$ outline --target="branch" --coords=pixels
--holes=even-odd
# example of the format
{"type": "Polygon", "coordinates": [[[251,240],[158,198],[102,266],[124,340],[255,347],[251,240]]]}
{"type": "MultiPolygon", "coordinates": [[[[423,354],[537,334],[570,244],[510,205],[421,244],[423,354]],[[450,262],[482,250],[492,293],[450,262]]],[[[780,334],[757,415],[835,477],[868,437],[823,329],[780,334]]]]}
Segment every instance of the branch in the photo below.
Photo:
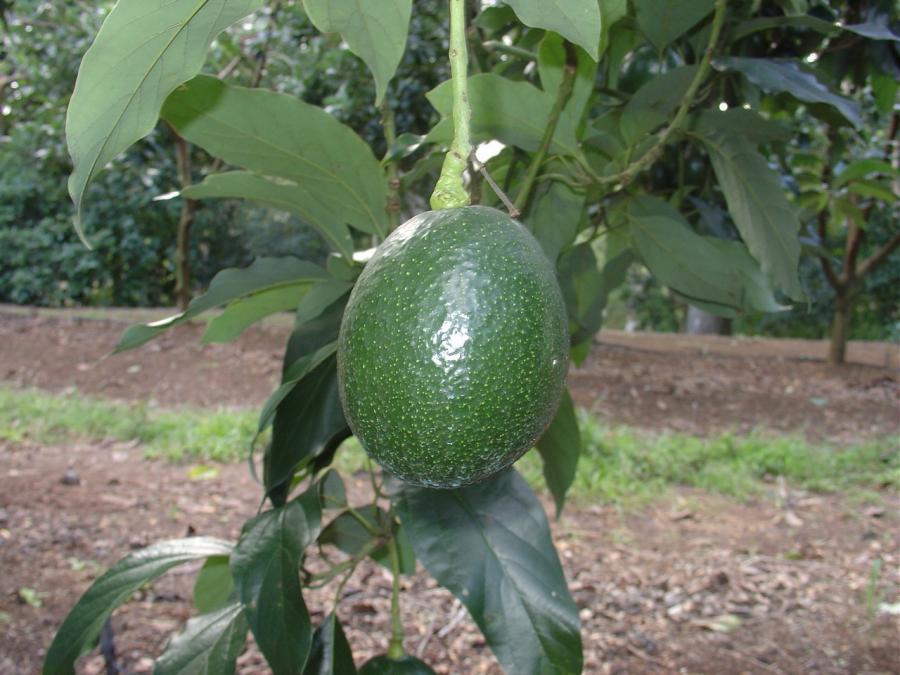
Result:
{"type": "MultiPolygon", "coordinates": [[[[824,273],[827,280],[833,289],[837,290],[841,288],[842,284],[830,260],[826,256],[818,255],[824,273]]],[[[821,246],[825,245],[827,233],[827,220],[828,212],[824,210],[819,212],[818,217],[818,230],[819,242],[821,246]]]]}
{"type": "Polygon", "coordinates": [[[559,86],[554,104],[549,116],[539,148],[533,157],[515,202],[516,211],[523,212],[527,205],[538,174],[547,156],[562,113],[572,93],[577,72],[577,56],[569,43],[565,42],[566,60],[564,67],[564,74],[559,86]]]}
{"type": "Polygon", "coordinates": [[[598,176],[583,159],[581,164],[597,184],[619,184],[624,187],[634,180],[637,174],[650,167],[658,160],[671,136],[679,129],[688,113],[698,89],[705,79],[710,68],[712,59],[725,19],[727,0],[716,0],[715,11],[709,41],[694,78],[684,95],[675,116],[665,130],[661,133],[653,147],[640,158],[626,167],[622,172],[609,176],[598,176]]]}
{"type": "Polygon", "coordinates": [[[858,269],[856,275],[858,279],[861,279],[871,272],[874,268],[884,261],[888,256],[900,246],[900,233],[897,233],[887,242],[861,264],[858,269]]]}

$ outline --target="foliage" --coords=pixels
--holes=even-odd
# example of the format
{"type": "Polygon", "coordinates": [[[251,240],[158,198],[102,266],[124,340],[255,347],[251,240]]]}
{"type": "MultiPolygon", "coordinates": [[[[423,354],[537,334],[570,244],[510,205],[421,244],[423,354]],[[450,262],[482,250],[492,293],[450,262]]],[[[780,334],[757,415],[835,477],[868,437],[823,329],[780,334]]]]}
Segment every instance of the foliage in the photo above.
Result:
{"type": "MultiPolygon", "coordinates": [[[[798,276],[802,190],[779,174],[781,123],[809,114],[837,128],[862,126],[862,107],[841,93],[842,74],[800,59],[825,48],[834,33],[895,49],[880,6],[857,18],[823,4],[807,17],[807,2],[773,4],[594,0],[516,0],[481,8],[465,33],[463,0],[451,0],[453,84],[439,84],[426,94],[440,117],[424,136],[387,106],[381,112],[386,153],[324,110],[284,90],[290,79],[275,83],[276,91],[243,87],[244,77],[196,75],[209,44],[232,44],[230,32],[219,43],[215,33],[261,4],[258,0],[205,0],[199,3],[119,0],[82,63],[66,136],[75,161],[71,190],[77,203],[102,162],[150,130],[158,117],[218,161],[185,195],[206,200],[240,198],[289,211],[317,230],[332,251],[323,267],[289,258],[258,260],[252,267],[222,271],[184,313],[153,325],[129,328],[119,349],[135,347],[172,326],[222,304],[225,312],[210,327],[216,340],[232,338],[250,323],[293,304],[296,323],[285,353],[282,381],[265,406],[256,432],[273,431],[262,443],[262,485],[270,506],[248,521],[230,553],[215,550],[210,557],[229,557],[231,605],[203,613],[170,643],[157,668],[192,657],[230,672],[242,637],[250,631],[276,675],[304,672],[310,655],[327,649],[335,659],[352,662],[352,646],[337,638],[342,587],[362,558],[388,559],[394,577],[387,658],[365,668],[389,672],[404,653],[399,607],[401,575],[412,570],[413,556],[470,611],[502,667],[517,674],[582,672],[579,620],[540,503],[514,468],[455,492],[414,488],[370,467],[373,501],[349,505],[337,471],[349,432],[336,390],[334,346],[346,302],[368,250],[397,225],[405,202],[415,208],[422,184],[430,186],[450,140],[445,167],[456,188],[469,161],[468,136],[500,150],[469,176],[469,190],[485,205],[512,204],[554,262],[568,307],[573,361],[583,360],[612,292],[638,263],[680,300],[727,317],[806,301],[798,276]],[[318,573],[306,564],[313,543],[327,544],[351,517],[365,534],[318,573]],[[335,582],[338,588],[329,618],[315,629],[301,591],[335,582]],[[123,63],[108,91],[98,87],[110,62],[123,63]],[[475,74],[464,84],[465,43],[470,43],[475,74]],[[159,43],[155,51],[130,48],[149,39],[159,43]],[[131,93],[125,99],[109,95],[125,86],[131,93]]],[[[313,24],[340,36],[321,38],[342,58],[353,52],[374,76],[371,103],[394,102],[398,46],[406,43],[413,0],[391,0],[377,17],[342,2],[310,2],[305,5],[313,24]]],[[[103,577],[88,590],[49,649],[46,673],[71,672],[78,650],[91,644],[112,604],[126,598],[103,577]]],[[[635,457],[634,481],[656,475],[721,484],[736,447],[726,442],[709,451],[687,443],[669,456],[635,457]],[[706,476],[670,460],[682,455],[713,467],[706,476]]],[[[539,444],[546,478],[561,509],[581,450],[571,407],[566,405],[539,444]]],[[[751,477],[774,471],[805,473],[814,460],[788,451],[753,455],[751,477]]],[[[298,18],[299,6],[276,3],[267,11],[271,35],[298,18]]],[[[144,581],[151,581],[176,555],[167,548],[151,547],[144,581]]],[[[136,583],[141,554],[132,554],[108,574],[136,583]]],[[[237,51],[237,74],[247,68],[237,51]]],[[[179,554],[189,543],[169,544],[179,554]]]]}

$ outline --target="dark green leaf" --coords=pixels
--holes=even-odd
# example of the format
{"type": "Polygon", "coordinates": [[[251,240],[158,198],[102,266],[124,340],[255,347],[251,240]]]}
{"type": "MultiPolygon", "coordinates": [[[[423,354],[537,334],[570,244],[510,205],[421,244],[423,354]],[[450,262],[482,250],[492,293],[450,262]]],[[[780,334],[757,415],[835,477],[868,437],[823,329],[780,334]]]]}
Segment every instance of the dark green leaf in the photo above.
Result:
{"type": "Polygon", "coordinates": [[[335,219],[334,214],[320,198],[302,185],[282,179],[276,181],[254,173],[238,171],[207,176],[202,183],[188,187],[182,191],[183,195],[192,199],[233,198],[251,200],[296,214],[306,223],[315,228],[335,250],[348,257],[353,255],[353,243],[349,228],[345,223],[335,219]]]}
{"type": "Polygon", "coordinates": [[[312,282],[328,278],[325,270],[309,262],[289,257],[279,258],[259,258],[247,268],[227,269],[217,274],[212,281],[207,292],[192,301],[186,311],[163,320],[144,325],[131,326],[125,331],[116,348],[117,353],[140,346],[170,328],[218,306],[240,299],[268,293],[287,287],[298,288],[305,292],[312,282]]]}
{"type": "Polygon", "coordinates": [[[155,664],[154,675],[232,675],[235,670],[235,661],[244,647],[249,626],[240,602],[234,602],[211,612],[189,620],[183,632],[172,638],[161,658],[155,664]]]}
{"type": "Polygon", "coordinates": [[[43,671],[45,675],[74,675],[74,663],[79,656],[92,647],[103,625],[113,609],[124,602],[140,587],[158,577],[174,566],[198,559],[212,556],[229,555],[232,549],[230,544],[221,540],[202,537],[160,542],[128,556],[121,560],[92,584],[68,615],[56,635],[45,657],[43,671]]]}
{"type": "Polygon", "coordinates": [[[539,242],[548,258],[554,263],[557,259],[561,251],[572,244],[575,238],[584,207],[585,193],[574,189],[561,182],[552,182],[541,185],[535,192],[532,205],[525,219],[525,223],[539,242]]]}
{"type": "Polygon", "coordinates": [[[339,473],[333,469],[328,469],[322,477],[317,482],[319,496],[323,509],[334,509],[346,507],[347,503],[346,492],[343,481],[339,473]]]}
{"type": "Polygon", "coordinates": [[[312,643],[312,628],[309,615],[301,593],[299,569],[303,552],[318,535],[321,522],[321,512],[316,491],[311,489],[286,505],[264,513],[247,522],[231,557],[231,568],[237,592],[257,643],[275,675],[302,674],[312,643]]]}
{"type": "Polygon", "coordinates": [[[285,179],[303,187],[316,206],[309,209],[318,218],[330,213],[330,223],[351,225],[364,232],[385,236],[387,231],[387,182],[383,171],[366,143],[350,129],[320,108],[305,103],[293,97],[261,89],[251,89],[227,85],[216,78],[199,76],[174,91],[163,106],[162,115],[188,140],[230,163],[253,172],[285,179]]]}
{"type": "Polygon", "coordinates": [[[692,65],[675,68],[662,75],[653,78],[633,95],[625,107],[620,122],[622,136],[628,145],[633,146],[643,139],[652,131],[668,121],[681,102],[697,72],[697,67],[692,65]]]}
{"type": "Polygon", "coordinates": [[[889,176],[897,176],[900,172],[887,162],[877,159],[861,159],[848,164],[837,176],[833,183],[833,187],[837,188],[846,184],[851,181],[867,177],[873,174],[881,174],[889,176]]]}
{"type": "Polygon", "coordinates": [[[900,36],[891,30],[885,15],[881,15],[880,20],[860,24],[842,25],[843,30],[855,33],[873,40],[882,40],[900,42],[900,36]]]}
{"type": "Polygon", "coordinates": [[[693,27],[711,12],[714,4],[714,0],[633,0],[640,29],[657,49],[661,50],[693,27]]]}
{"type": "Polygon", "coordinates": [[[678,212],[668,202],[652,197],[643,196],[631,199],[628,212],[632,240],[643,261],[660,282],[688,298],[719,307],[716,313],[734,317],[736,311],[755,310],[769,312],[778,311],[783,308],[775,301],[770,288],[755,261],[751,258],[743,244],[697,235],[678,212]]]}
{"type": "Polygon", "coordinates": [[[582,668],[581,638],[578,611],[570,595],[542,507],[523,479],[512,469],[476,485],[456,490],[433,490],[406,486],[395,498],[396,507],[417,556],[436,580],[448,589],[466,606],[506,671],[518,675],[580,673],[582,668]]]}
{"type": "Polygon", "coordinates": [[[355,675],[357,671],[354,663],[351,649],[337,616],[332,611],[315,631],[309,660],[302,675],[355,675]]]}
{"type": "Polygon", "coordinates": [[[558,33],[573,43],[583,48],[593,59],[597,61],[601,29],[601,17],[597,0],[506,0],[507,4],[512,7],[521,22],[528,26],[540,28],[558,33]]]}
{"type": "Polygon", "coordinates": [[[573,403],[569,391],[565,390],[555,417],[550,426],[538,442],[537,447],[543,459],[543,472],[548,488],[555,499],[557,518],[561,515],[565,501],[566,494],[574,480],[581,449],[580,433],[573,403]]]}
{"type": "Polygon", "coordinates": [[[388,150],[382,162],[384,164],[397,161],[410,156],[425,144],[426,136],[409,133],[404,133],[397,137],[394,143],[388,150]]]}
{"type": "Polygon", "coordinates": [[[773,285],[790,297],[799,300],[805,296],[798,280],[799,244],[798,234],[800,225],[796,212],[785,196],[778,174],[772,169],[749,141],[738,135],[710,133],[703,138],[734,222],[749,250],[773,285]]]}
{"type": "MultiPolygon", "coordinates": [[[[355,556],[375,538],[375,533],[384,531],[388,517],[385,511],[371,504],[354,509],[356,516],[347,511],[339,515],[324,528],[319,539],[320,544],[331,544],[350,556],[355,556]],[[355,516],[362,518],[367,524],[363,525],[355,516]]],[[[400,557],[400,570],[402,574],[415,574],[416,566],[415,556],[403,528],[395,523],[391,526],[393,534],[397,541],[400,557]]],[[[391,569],[389,546],[385,543],[375,548],[370,555],[373,560],[387,569],[391,569]]]]}
{"type": "MultiPolygon", "coordinates": [[[[558,33],[548,32],[540,44],[538,52],[538,66],[542,90],[556,97],[563,79],[567,58],[563,39],[558,33]]],[[[598,63],[582,49],[576,47],[577,61],[575,79],[572,92],[566,105],[570,115],[577,120],[581,120],[586,112],[588,103],[593,92],[598,68],[598,63]]]]}
{"type": "Polygon", "coordinates": [[[753,33],[774,28],[790,27],[810,29],[826,35],[834,34],[840,31],[840,27],[836,24],[810,15],[802,14],[770,17],[759,17],[740,22],[735,28],[731,36],[732,41],[736,41],[753,33]]]}
{"type": "Polygon", "coordinates": [[[601,35],[600,48],[599,52],[601,57],[605,53],[610,43],[611,28],[619,21],[628,15],[628,0],[601,0],[599,4],[601,15],[601,35]]]}
{"type": "MultiPolygon", "coordinates": [[[[556,95],[547,93],[524,81],[514,81],[493,73],[482,73],[469,78],[469,96],[472,109],[472,133],[475,140],[498,140],[507,145],[513,145],[532,152],[539,148],[556,95]]],[[[442,119],[428,134],[428,142],[449,142],[452,138],[452,82],[446,81],[428,93],[427,98],[441,115],[442,119]]],[[[578,121],[568,108],[561,116],[550,149],[552,153],[573,156],[580,154],[576,137],[578,121]]]]}
{"type": "Polygon", "coordinates": [[[833,93],[817,79],[814,73],[802,69],[796,61],[787,59],[770,59],[739,57],[720,57],[714,60],[714,66],[720,70],[729,70],[743,74],[749,81],[770,93],[786,93],[799,100],[811,103],[822,103],[832,106],[847,120],[857,127],[863,126],[859,104],[852,100],[833,93]]]}
{"type": "Polygon", "coordinates": [[[871,198],[891,204],[897,201],[897,196],[891,184],[878,182],[873,180],[856,180],[851,182],[848,188],[849,191],[862,196],[871,198]]]}
{"type": "Polygon", "coordinates": [[[786,143],[791,137],[791,130],[782,124],[762,117],[757,112],[740,108],[732,108],[724,112],[716,110],[705,110],[700,113],[696,121],[695,128],[699,133],[704,134],[717,131],[744,136],[748,140],[756,144],[775,143],[786,143]]]}
{"type": "Polygon", "coordinates": [[[200,571],[195,582],[193,593],[194,605],[202,615],[219,609],[226,605],[231,597],[234,587],[229,564],[229,558],[225,556],[214,556],[207,559],[200,571]]]}
{"type": "Polygon", "coordinates": [[[360,675],[435,675],[434,671],[424,662],[410,655],[406,655],[399,659],[392,659],[386,655],[381,655],[372,658],[363,665],[359,671],[360,675]]]}
{"type": "Polygon", "coordinates": [[[394,75],[405,50],[413,0],[380,0],[376,3],[353,0],[304,0],[303,6],[312,22],[320,31],[340,33],[351,50],[365,62],[373,73],[376,84],[376,106],[382,103],[388,84],[394,75]]]}
{"type": "Polygon", "coordinates": [[[174,2],[162,0],[124,0],[117,3],[107,17],[81,64],[77,81],[67,112],[66,135],[74,169],[69,181],[69,190],[77,209],[75,225],[83,239],[80,220],[83,197],[88,184],[110,161],[136,141],[150,133],[156,124],[160,108],[168,95],[178,86],[198,73],[203,66],[210,43],[225,28],[262,6],[262,0],[207,0],[174,2]]]}

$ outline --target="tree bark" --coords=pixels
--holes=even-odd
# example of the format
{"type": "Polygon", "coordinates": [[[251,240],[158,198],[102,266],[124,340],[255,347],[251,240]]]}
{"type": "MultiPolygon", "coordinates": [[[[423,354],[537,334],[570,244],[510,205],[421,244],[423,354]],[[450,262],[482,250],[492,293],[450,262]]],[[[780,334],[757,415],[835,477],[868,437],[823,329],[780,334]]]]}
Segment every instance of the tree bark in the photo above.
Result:
{"type": "MultiPolygon", "coordinates": [[[[183,197],[182,207],[177,228],[176,257],[176,283],[175,294],[177,305],[181,311],[185,311],[190,303],[191,297],[190,235],[196,204],[195,200],[183,197]]],[[[188,186],[192,183],[191,176],[190,149],[187,142],[170,126],[176,145],[179,177],[182,189],[188,186]]]]}
{"type": "Polygon", "coordinates": [[[732,335],[732,327],[730,319],[709,313],[692,305],[688,304],[685,317],[685,333],[692,335],[732,335]]]}
{"type": "Polygon", "coordinates": [[[836,296],[836,301],[831,330],[828,360],[832,365],[841,365],[845,363],[850,319],[851,301],[851,294],[845,289],[838,289],[836,296]]]}

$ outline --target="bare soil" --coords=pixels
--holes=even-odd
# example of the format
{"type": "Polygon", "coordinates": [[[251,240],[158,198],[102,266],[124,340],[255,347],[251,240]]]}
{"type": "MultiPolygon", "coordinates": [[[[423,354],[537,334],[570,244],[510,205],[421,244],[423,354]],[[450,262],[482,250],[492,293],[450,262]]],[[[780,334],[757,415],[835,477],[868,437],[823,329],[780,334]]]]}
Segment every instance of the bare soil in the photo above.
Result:
{"type": "MultiPolygon", "coordinates": [[[[896,617],[883,610],[900,599],[900,497],[884,490],[868,497],[808,494],[776,481],[767,496],[747,504],[685,489],[653,506],[629,513],[607,505],[576,504],[553,529],[582,619],[587,673],[900,673],[900,634],[896,617]]],[[[55,629],[91,580],[122,555],[158,539],[198,534],[235,539],[244,520],[256,512],[260,491],[243,465],[219,466],[217,477],[191,481],[188,467],[147,460],[133,444],[98,442],[51,446],[0,442],[0,675],[35,674],[55,629]],[[76,486],[61,482],[67,470],[78,474],[76,486]]],[[[838,370],[821,363],[822,343],[714,338],[687,341],[680,336],[603,333],[585,368],[573,370],[570,381],[579,402],[617,423],[702,434],[757,427],[843,442],[897,433],[900,416],[896,345],[853,345],[854,363],[838,370]]],[[[0,382],[58,390],[74,387],[84,393],[124,400],[156,400],[160,405],[256,406],[276,383],[288,327],[276,324],[253,329],[232,345],[200,345],[201,325],[187,325],[136,351],[106,359],[123,326],[119,322],[0,315],[0,382]]],[[[421,571],[406,583],[403,608],[408,651],[422,654],[439,673],[499,675],[500,670],[473,624],[452,598],[421,571]]],[[[167,638],[191,615],[191,587],[197,566],[188,564],[142,591],[112,619],[119,662],[127,673],[149,673],[167,638]]],[[[359,663],[387,647],[390,580],[380,567],[364,564],[346,587],[339,611],[359,663]]],[[[307,598],[316,622],[331,608],[333,587],[307,598]]],[[[252,644],[240,659],[240,674],[268,673],[252,644]]],[[[103,658],[94,653],[81,660],[79,673],[104,673],[103,658]]],[[[353,477],[350,495],[364,496],[365,478],[353,477]]]]}

